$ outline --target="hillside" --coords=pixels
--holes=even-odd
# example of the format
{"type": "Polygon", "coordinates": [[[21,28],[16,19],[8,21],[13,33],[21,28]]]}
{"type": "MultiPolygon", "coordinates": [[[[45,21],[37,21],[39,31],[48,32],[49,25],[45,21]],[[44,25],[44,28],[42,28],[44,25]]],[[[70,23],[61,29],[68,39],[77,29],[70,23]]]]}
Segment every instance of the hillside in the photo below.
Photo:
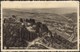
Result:
{"type": "MultiPolygon", "coordinates": [[[[41,42],[42,44],[40,44],[40,47],[42,45],[42,47],[46,48],[45,47],[48,47],[48,48],[55,48],[55,49],[72,49],[72,48],[76,48],[76,42],[75,42],[77,39],[76,39],[77,37],[76,37],[77,35],[76,34],[77,33],[76,31],[73,33],[73,30],[72,30],[73,28],[71,28],[74,25],[76,26],[75,24],[71,23],[68,22],[68,19],[70,19],[69,16],[71,17],[72,20],[74,20],[75,23],[76,23],[76,16],[75,13],[73,14],[62,15],[62,14],[59,14],[52,11],[52,12],[49,12],[50,13],[46,12],[46,10],[44,11],[43,10],[41,11],[41,9],[37,9],[37,11],[36,10],[18,10],[18,9],[5,9],[5,10],[3,10],[3,15],[4,17],[3,18],[7,17],[6,18],[8,18],[11,17],[11,15],[16,15],[17,19],[15,19],[19,21],[20,18],[23,18],[26,19],[27,17],[29,19],[32,18],[32,19],[35,19],[36,22],[38,21],[41,22],[47,25],[47,26],[52,33],[52,36],[56,36],[52,38],[48,37],[48,39],[46,39],[46,37],[43,37],[43,39],[42,38],[41,39],[39,39],[39,41],[41,40],[41,42]],[[65,27],[66,26],[66,23],[69,27],[65,27]],[[56,31],[57,35],[54,34],[56,31]],[[72,34],[69,33],[70,30],[72,34]],[[48,41],[48,40],[52,40],[52,41],[48,41]],[[72,18],[72,17],[75,17],[75,18],[72,18]],[[44,39],[46,39],[46,41],[44,39]],[[43,45],[45,45],[45,47],[43,45]],[[47,44],[44,44],[47,43],[47,44]],[[70,41],[70,40],[72,40],[70,41]],[[68,42],[66,43],[66,42],[68,42]],[[58,45],[56,46],[56,45],[58,45]],[[39,11],[40,11],[40,12],[39,11]],[[53,13],[52,12],[53,12],[53,13]],[[70,25],[70,26],[69,25],[70,25]],[[75,33],[75,34],[74,33],[75,33]],[[73,34],[73,35],[72,34],[73,34]],[[75,41],[74,41],[75,40],[75,41]],[[68,45],[67,45],[68,44],[68,45]],[[74,45],[74,46],[73,45],[74,45]],[[73,47],[72,46],[73,46],[73,47]]],[[[36,47],[34,45],[38,46],[39,47],[39,45],[36,45],[36,44],[33,45],[31,44],[32,47],[36,47]]],[[[33,41],[32,43],[36,41],[33,41]]],[[[31,48],[31,47],[28,47],[28,48],[31,48]]],[[[75,28],[74,30],[76,30],[75,28]]],[[[41,48],[39,48],[40,50],[41,48]]],[[[37,39],[36,39],[37,40],[37,39]]],[[[47,49],[47,48],[46,49],[47,49]]]]}
{"type": "Polygon", "coordinates": [[[77,22],[77,18],[75,17],[77,17],[77,13],[71,13],[63,15],[65,16],[72,19],[74,22],[74,23],[77,22]]]}
{"type": "Polygon", "coordinates": [[[17,10],[19,9],[15,10],[17,9],[13,10],[9,9],[10,10],[6,9],[4,10],[3,11],[4,15],[2,16],[9,16],[9,17],[14,14],[17,15],[17,19],[18,17],[27,18],[40,18],[38,19],[42,18],[44,21],[44,19],[48,19],[52,20],[50,19],[54,20],[57,19],[55,20],[60,20],[64,21],[67,20],[66,18],[58,14],[54,13],[47,13],[49,12],[46,13],[42,11],[36,11],[36,12],[33,10],[29,10],[31,11],[27,10],[23,11],[25,10],[17,10]],[[4,11],[5,11],[5,12],[4,13],[4,11]],[[61,19],[61,18],[62,18],[63,19],[61,19]]]}

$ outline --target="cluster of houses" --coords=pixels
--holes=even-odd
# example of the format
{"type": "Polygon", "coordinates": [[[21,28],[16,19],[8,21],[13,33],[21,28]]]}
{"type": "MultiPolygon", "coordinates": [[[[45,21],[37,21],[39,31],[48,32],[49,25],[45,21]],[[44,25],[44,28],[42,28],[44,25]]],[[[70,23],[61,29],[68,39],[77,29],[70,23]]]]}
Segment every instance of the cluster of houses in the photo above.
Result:
{"type": "Polygon", "coordinates": [[[66,22],[58,21],[55,20],[51,21],[44,21],[47,22],[47,26],[51,26],[50,27],[52,26],[51,31],[55,33],[52,34],[54,35],[53,42],[55,41],[56,42],[60,45],[62,45],[58,47],[62,47],[63,46],[65,48],[72,48],[73,44],[75,47],[77,44],[77,24],[75,22],[74,23],[72,19],[70,19],[66,22]],[[56,31],[56,36],[55,34],[56,31]],[[51,24],[51,22],[52,22],[52,23],[51,24]],[[62,42],[63,42],[63,43],[62,44],[62,42]]]}

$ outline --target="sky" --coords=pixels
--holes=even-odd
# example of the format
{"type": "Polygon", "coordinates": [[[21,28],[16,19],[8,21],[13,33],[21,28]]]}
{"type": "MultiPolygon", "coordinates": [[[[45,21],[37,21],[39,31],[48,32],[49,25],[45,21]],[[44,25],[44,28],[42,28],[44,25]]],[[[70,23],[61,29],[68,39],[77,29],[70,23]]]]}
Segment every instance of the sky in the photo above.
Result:
{"type": "Polygon", "coordinates": [[[22,2],[18,1],[20,2],[16,1],[11,2],[9,1],[4,2],[6,1],[2,1],[1,3],[1,7],[4,8],[28,8],[26,9],[33,8],[55,8],[68,7],[74,7],[75,8],[79,6],[79,2],[77,1],[65,1],[67,2],[63,1],[57,1],[59,2],[55,1],[35,1],[37,2],[33,1],[32,2],[28,1],[20,1],[22,2]]]}
{"type": "MultiPolygon", "coordinates": [[[[55,0],[54,2],[50,1],[52,2],[48,1],[49,2],[45,1],[44,2],[42,1],[38,2],[40,1],[35,2],[33,1],[34,2],[26,1],[28,2],[24,1],[26,2],[22,1],[21,2],[19,1],[20,2],[16,1],[18,2],[12,1],[14,2],[6,1],[7,2],[3,1],[1,3],[1,8],[4,9],[22,9],[22,11],[26,12],[25,11],[24,9],[28,10],[26,9],[30,10],[29,9],[36,9],[34,10],[33,11],[34,12],[41,12],[45,13],[43,12],[50,13],[56,13],[60,14],[71,13],[76,12],[79,6],[79,2],[75,1],[70,1],[64,2],[66,1],[60,1],[56,2],[55,0]],[[38,9],[42,9],[43,10],[38,10],[38,9]]],[[[32,10],[29,11],[33,12],[32,11],[32,10]]],[[[20,11],[20,10],[19,10],[19,11],[20,11]]]]}

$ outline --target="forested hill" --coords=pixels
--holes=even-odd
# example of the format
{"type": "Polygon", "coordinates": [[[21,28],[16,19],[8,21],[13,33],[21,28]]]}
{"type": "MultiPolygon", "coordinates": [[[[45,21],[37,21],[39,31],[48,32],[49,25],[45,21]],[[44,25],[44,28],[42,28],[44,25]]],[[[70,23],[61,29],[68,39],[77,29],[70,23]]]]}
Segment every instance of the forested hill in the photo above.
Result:
{"type": "MultiPolygon", "coordinates": [[[[51,48],[62,49],[63,48],[67,48],[65,49],[72,48],[70,49],[75,48],[76,48],[77,43],[76,45],[77,36],[76,38],[77,31],[76,33],[76,28],[75,29],[73,30],[72,26],[74,26],[75,24],[75,27],[76,27],[76,24],[72,23],[69,23],[69,19],[70,19],[76,23],[76,17],[77,17],[75,13],[70,12],[64,13],[63,11],[64,14],[61,13],[60,15],[60,10],[56,11],[54,11],[58,9],[53,10],[53,9],[46,10],[48,9],[4,9],[3,12],[3,18],[8,18],[12,16],[10,15],[15,15],[16,16],[16,20],[19,21],[20,18],[27,19],[25,18],[29,19],[32,18],[30,19],[35,19],[36,23],[38,21],[42,23],[45,23],[49,29],[52,33],[52,37],[53,36],[55,37],[53,38],[48,37],[49,40],[53,40],[53,44],[51,41],[47,41],[46,37],[43,37],[43,39],[46,39],[46,43],[50,45],[49,46],[51,46],[51,48]],[[54,34],[56,31],[57,35],[54,34]],[[75,31],[74,33],[72,32],[75,31]],[[71,40],[73,41],[70,41],[71,40]]],[[[45,44],[45,42],[42,43],[46,46],[48,46],[48,45],[45,44]]],[[[62,10],[61,11],[62,13],[62,10]]]]}

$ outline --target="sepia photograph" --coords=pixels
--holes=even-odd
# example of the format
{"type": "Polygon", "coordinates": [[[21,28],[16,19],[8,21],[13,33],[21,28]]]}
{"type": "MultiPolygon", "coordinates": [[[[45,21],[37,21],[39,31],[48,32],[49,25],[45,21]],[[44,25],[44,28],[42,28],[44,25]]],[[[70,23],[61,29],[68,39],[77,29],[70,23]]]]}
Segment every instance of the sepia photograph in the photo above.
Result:
{"type": "Polygon", "coordinates": [[[32,50],[53,50],[51,51],[58,50],[79,50],[79,10],[78,12],[79,8],[79,2],[75,1],[71,2],[18,2],[14,1],[16,2],[1,2],[1,48],[3,51],[7,51],[7,50],[11,51],[14,50],[18,51],[25,50],[23,51],[32,50]]]}

